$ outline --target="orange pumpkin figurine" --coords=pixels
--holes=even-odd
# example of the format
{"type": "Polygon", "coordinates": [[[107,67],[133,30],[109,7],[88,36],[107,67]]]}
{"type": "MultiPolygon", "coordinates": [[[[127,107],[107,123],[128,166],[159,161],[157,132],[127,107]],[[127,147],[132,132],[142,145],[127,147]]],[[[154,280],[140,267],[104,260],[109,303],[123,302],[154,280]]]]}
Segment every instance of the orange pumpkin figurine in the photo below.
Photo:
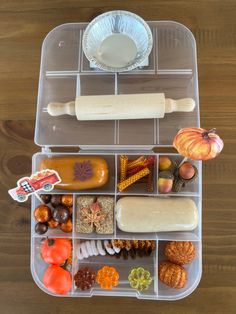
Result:
{"type": "Polygon", "coordinates": [[[72,285],[72,281],[70,272],[57,265],[50,265],[47,269],[44,274],[43,281],[44,285],[50,292],[63,295],[68,293],[71,289],[72,285]]]}
{"type": "Polygon", "coordinates": [[[173,146],[178,150],[179,154],[191,159],[196,160],[207,160],[215,158],[222,150],[224,145],[222,139],[215,133],[216,129],[207,130],[200,128],[184,128],[179,131],[175,137],[173,142],[173,146]]]}
{"type": "Polygon", "coordinates": [[[68,259],[71,253],[72,245],[71,246],[71,241],[68,239],[54,238],[56,239],[45,239],[42,244],[41,249],[41,255],[44,261],[49,264],[59,265],[64,263],[66,259],[68,259]]]}
{"type": "Polygon", "coordinates": [[[119,275],[117,271],[114,267],[105,266],[99,270],[97,274],[96,280],[102,289],[111,289],[116,286],[118,285],[119,275]]]}

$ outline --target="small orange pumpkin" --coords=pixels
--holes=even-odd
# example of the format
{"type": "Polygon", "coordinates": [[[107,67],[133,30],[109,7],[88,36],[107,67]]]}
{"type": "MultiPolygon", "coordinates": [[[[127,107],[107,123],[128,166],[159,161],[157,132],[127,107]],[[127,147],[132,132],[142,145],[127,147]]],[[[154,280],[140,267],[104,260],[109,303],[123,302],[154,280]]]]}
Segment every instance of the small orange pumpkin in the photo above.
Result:
{"type": "Polygon", "coordinates": [[[68,259],[71,253],[72,246],[71,245],[71,241],[68,239],[58,238],[54,238],[56,239],[45,239],[42,244],[41,247],[41,255],[44,261],[49,264],[60,265],[64,263],[66,259],[68,259]]]}
{"type": "Polygon", "coordinates": [[[204,129],[200,128],[184,128],[179,131],[175,137],[173,142],[173,146],[178,150],[179,154],[194,160],[208,160],[216,157],[222,150],[224,145],[222,139],[215,133],[216,129],[212,129],[208,131],[204,129]]]}
{"type": "Polygon", "coordinates": [[[44,274],[43,281],[44,284],[47,289],[51,292],[57,294],[62,294],[60,295],[66,294],[71,290],[72,284],[71,274],[68,271],[57,265],[52,265],[47,268],[47,269],[44,274]]]}

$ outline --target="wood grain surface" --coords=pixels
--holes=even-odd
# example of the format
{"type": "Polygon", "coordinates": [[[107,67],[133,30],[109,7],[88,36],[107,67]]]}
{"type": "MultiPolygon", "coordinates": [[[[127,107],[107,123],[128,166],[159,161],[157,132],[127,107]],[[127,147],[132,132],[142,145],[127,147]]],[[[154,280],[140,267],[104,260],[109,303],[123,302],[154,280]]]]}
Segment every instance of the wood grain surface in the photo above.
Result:
{"type": "Polygon", "coordinates": [[[80,0],[46,0],[0,0],[0,7],[0,196],[0,310],[1,314],[55,313],[59,314],[68,313],[113,313],[162,313],[166,314],[199,313],[235,313],[236,305],[236,177],[236,41],[236,1],[208,0],[184,0],[174,1],[136,0],[116,1],[102,0],[98,1],[80,0]],[[7,193],[8,188],[13,187],[18,177],[30,174],[32,154],[40,150],[33,142],[34,135],[36,100],[37,95],[41,44],[46,34],[57,25],[69,22],[89,21],[98,14],[113,9],[125,9],[135,12],[147,20],[174,20],[184,24],[192,30],[197,40],[201,113],[201,125],[206,128],[216,127],[226,145],[222,153],[217,159],[203,163],[203,275],[199,287],[191,296],[176,302],[158,302],[137,300],[133,298],[95,297],[90,299],[78,298],[54,298],[45,294],[35,285],[30,272],[30,203],[20,205],[10,199],[7,193]]]}

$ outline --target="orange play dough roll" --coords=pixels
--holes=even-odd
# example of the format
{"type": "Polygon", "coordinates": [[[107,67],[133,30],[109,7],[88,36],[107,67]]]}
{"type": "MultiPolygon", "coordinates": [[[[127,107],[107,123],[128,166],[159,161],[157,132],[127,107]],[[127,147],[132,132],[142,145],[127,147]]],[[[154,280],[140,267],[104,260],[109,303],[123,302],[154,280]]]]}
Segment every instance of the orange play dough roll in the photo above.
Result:
{"type": "Polygon", "coordinates": [[[49,157],[41,160],[40,166],[40,170],[47,169],[53,169],[57,171],[62,181],[54,187],[57,189],[72,190],[82,190],[89,189],[98,188],[106,184],[108,180],[109,176],[108,165],[105,159],[100,157],[92,156],[63,156],[61,157],[49,157]]]}

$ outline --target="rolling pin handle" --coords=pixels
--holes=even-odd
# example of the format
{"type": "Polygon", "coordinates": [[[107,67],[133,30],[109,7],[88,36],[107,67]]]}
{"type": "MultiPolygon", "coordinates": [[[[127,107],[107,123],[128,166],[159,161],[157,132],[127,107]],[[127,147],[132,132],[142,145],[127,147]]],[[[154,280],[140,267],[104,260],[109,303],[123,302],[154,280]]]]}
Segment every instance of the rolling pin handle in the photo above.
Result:
{"type": "Polygon", "coordinates": [[[166,98],[165,101],[165,113],[178,112],[190,112],[194,110],[195,106],[195,101],[191,98],[185,98],[177,100],[166,98]]]}
{"type": "Polygon", "coordinates": [[[76,115],[75,110],[75,102],[73,101],[72,101],[65,103],[53,102],[49,103],[47,107],[47,112],[52,116],[58,116],[67,114],[70,115],[74,116],[76,115]]]}

